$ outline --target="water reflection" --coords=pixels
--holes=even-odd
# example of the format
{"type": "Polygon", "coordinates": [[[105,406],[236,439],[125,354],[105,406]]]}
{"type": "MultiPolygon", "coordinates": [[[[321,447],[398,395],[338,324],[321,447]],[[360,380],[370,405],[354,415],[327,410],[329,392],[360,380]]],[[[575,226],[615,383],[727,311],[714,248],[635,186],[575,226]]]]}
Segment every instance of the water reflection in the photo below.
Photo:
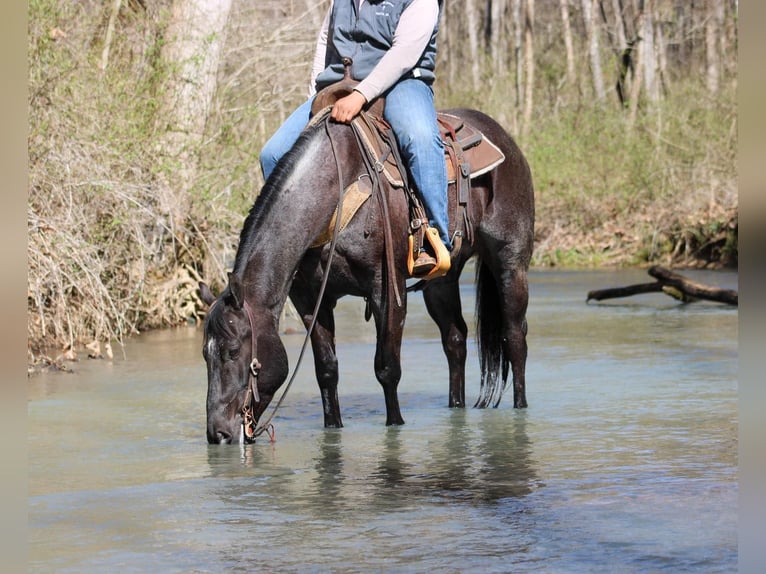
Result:
{"type": "MultiPolygon", "coordinates": [[[[737,421],[737,311],[706,304],[678,305],[647,296],[629,305],[583,305],[584,293],[593,288],[637,282],[621,273],[542,274],[533,277],[530,313],[529,410],[519,412],[506,403],[488,411],[447,409],[444,360],[436,333],[424,310],[412,303],[407,332],[419,334],[403,348],[402,406],[407,425],[385,428],[381,394],[370,366],[375,348],[369,336],[340,341],[345,429],[322,429],[321,407],[312,373],[292,392],[279,416],[277,444],[264,439],[253,445],[206,445],[204,438],[204,372],[197,331],[149,334],[132,342],[126,361],[81,363],[78,374],[29,379],[29,536],[32,571],[85,572],[133,571],[202,572],[277,570],[281,572],[369,571],[622,572],[736,571],[737,421]],[[47,424],[54,409],[57,425],[47,424]]],[[[476,390],[478,375],[475,358],[469,357],[469,388],[476,390]]],[[[346,320],[359,332],[358,313],[339,314],[338,325],[346,320]]]]}
{"type": "Polygon", "coordinates": [[[399,427],[388,427],[382,437],[381,452],[377,465],[369,476],[376,488],[377,495],[385,500],[393,496],[399,496],[402,488],[414,475],[413,465],[405,460],[405,452],[402,441],[403,428],[399,427]]]}
{"type": "Polygon", "coordinates": [[[344,485],[346,481],[346,476],[344,470],[342,430],[338,429],[327,429],[320,434],[318,442],[318,455],[314,458],[313,465],[315,475],[311,482],[310,497],[314,499],[315,504],[330,513],[344,510],[348,507],[343,497],[344,485]]]}
{"type": "Polygon", "coordinates": [[[540,485],[531,455],[531,442],[526,430],[527,418],[524,412],[504,413],[500,411],[489,411],[477,417],[469,416],[465,410],[442,411],[447,423],[435,426],[425,438],[402,427],[389,427],[382,432],[379,444],[363,457],[372,459],[367,466],[360,457],[350,470],[344,459],[353,449],[343,444],[343,432],[323,432],[314,466],[316,474],[312,482],[314,495],[325,507],[347,509],[351,500],[360,503],[353,491],[362,490],[367,496],[362,499],[371,507],[384,507],[389,504],[417,504],[417,498],[442,498],[453,501],[486,502],[523,497],[540,485]]]}
{"type": "Polygon", "coordinates": [[[211,474],[217,481],[216,495],[233,513],[251,512],[254,520],[265,507],[305,511],[318,520],[346,516],[356,512],[375,513],[392,509],[402,510],[440,499],[455,504],[484,504],[509,499],[519,499],[536,490],[541,484],[532,454],[532,443],[527,433],[527,416],[525,412],[493,410],[481,413],[443,409],[429,424],[429,433],[405,427],[390,427],[380,430],[377,436],[361,435],[349,429],[323,429],[313,432],[312,440],[303,440],[297,449],[293,444],[228,446],[208,445],[208,462],[211,474]]]}
{"type": "Polygon", "coordinates": [[[525,412],[513,412],[491,411],[480,413],[477,430],[471,426],[477,421],[466,422],[466,411],[455,411],[449,418],[449,424],[442,443],[432,451],[428,472],[423,481],[434,495],[477,502],[490,502],[502,499],[524,497],[535,488],[538,481],[534,463],[531,458],[531,443],[526,431],[527,417],[525,412]]]}

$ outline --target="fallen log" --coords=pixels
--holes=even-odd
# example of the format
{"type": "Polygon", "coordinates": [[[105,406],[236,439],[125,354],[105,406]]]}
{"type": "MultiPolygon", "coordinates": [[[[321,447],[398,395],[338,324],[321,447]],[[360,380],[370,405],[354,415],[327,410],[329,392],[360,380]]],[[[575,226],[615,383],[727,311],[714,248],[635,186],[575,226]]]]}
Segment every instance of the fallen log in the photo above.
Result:
{"type": "Polygon", "coordinates": [[[699,299],[704,299],[738,306],[738,292],[734,290],[711,287],[691,280],[666,268],[659,266],[653,266],[647,272],[658,281],[652,283],[642,283],[628,286],[595,290],[588,292],[586,302],[593,300],[600,300],[630,296],[638,294],[654,292],[663,292],[675,298],[685,302],[689,302],[699,299]]]}

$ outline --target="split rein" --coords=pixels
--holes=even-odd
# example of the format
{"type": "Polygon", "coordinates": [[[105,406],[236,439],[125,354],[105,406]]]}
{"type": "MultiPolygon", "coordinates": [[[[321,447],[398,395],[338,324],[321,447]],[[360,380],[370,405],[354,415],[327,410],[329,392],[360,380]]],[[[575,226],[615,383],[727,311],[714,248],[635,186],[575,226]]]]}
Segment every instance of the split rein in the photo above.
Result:
{"type": "Polygon", "coordinates": [[[341,226],[341,216],[345,190],[342,177],[341,165],[328,124],[330,114],[324,114],[323,119],[326,132],[331,145],[338,175],[339,189],[339,198],[337,208],[337,214],[332,238],[330,244],[328,257],[313,314],[296,363],[291,376],[280,397],[265,422],[255,422],[254,413],[254,405],[260,402],[260,397],[257,386],[258,377],[262,366],[257,358],[256,349],[255,323],[252,309],[246,301],[244,305],[246,309],[251,329],[251,361],[249,368],[248,384],[244,403],[241,409],[242,423],[242,440],[247,443],[253,443],[258,436],[267,431],[272,444],[275,440],[275,433],[272,421],[283,402],[295,379],[314,329],[329,277],[331,265],[341,226]]]}

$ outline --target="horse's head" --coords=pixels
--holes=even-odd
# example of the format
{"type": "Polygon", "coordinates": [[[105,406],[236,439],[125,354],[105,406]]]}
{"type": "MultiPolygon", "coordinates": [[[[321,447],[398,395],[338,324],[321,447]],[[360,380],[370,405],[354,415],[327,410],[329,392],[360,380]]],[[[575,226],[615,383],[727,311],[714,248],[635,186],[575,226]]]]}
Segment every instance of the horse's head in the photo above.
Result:
{"type": "Polygon", "coordinates": [[[268,405],[277,389],[283,383],[287,370],[286,355],[275,329],[259,329],[256,315],[245,299],[244,286],[238,278],[231,274],[228,286],[217,299],[205,283],[200,283],[200,298],[210,306],[204,325],[203,355],[207,366],[208,389],[206,406],[207,416],[207,439],[210,444],[253,441],[255,428],[260,416],[268,405]],[[265,368],[261,367],[260,361],[265,361],[265,368]]]}

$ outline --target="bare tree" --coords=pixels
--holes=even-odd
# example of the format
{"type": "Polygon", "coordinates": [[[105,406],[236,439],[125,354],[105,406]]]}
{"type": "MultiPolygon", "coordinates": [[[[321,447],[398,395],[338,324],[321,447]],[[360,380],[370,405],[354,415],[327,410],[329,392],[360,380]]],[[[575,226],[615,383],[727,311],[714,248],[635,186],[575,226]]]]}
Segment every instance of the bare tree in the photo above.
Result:
{"type": "Polygon", "coordinates": [[[522,129],[522,135],[526,135],[532,120],[535,69],[534,50],[534,0],[526,0],[524,24],[524,66],[526,79],[524,97],[524,109],[522,129]]]}
{"type": "Polygon", "coordinates": [[[493,69],[494,73],[501,76],[505,74],[507,67],[507,51],[508,41],[506,35],[505,19],[504,17],[507,10],[507,0],[487,0],[489,5],[488,12],[487,21],[489,25],[487,40],[493,64],[493,69]]]}
{"type": "Polygon", "coordinates": [[[471,65],[471,70],[474,87],[478,87],[480,83],[480,66],[479,51],[478,28],[479,25],[475,0],[466,0],[464,5],[468,39],[469,54],[471,65]]]}
{"type": "Polygon", "coordinates": [[[568,85],[573,85],[575,81],[575,73],[574,52],[572,35],[570,22],[569,5],[569,0],[560,0],[560,5],[564,43],[566,52],[566,80],[568,85]]]}
{"type": "MultiPolygon", "coordinates": [[[[636,39],[636,45],[633,51],[633,65],[634,73],[633,80],[630,86],[630,95],[629,100],[630,112],[628,126],[630,128],[634,127],[637,116],[639,96],[642,86],[644,75],[642,71],[645,64],[645,55],[644,44],[641,40],[640,35],[636,39]]],[[[645,17],[642,4],[636,12],[636,31],[642,31],[645,17]]]]}
{"type": "Polygon", "coordinates": [[[625,49],[627,46],[627,36],[622,4],[622,0],[611,0],[612,8],[614,19],[614,32],[616,37],[616,41],[618,49],[625,49]]]}
{"type": "Polygon", "coordinates": [[[115,22],[120,9],[122,0],[113,0],[105,37],[100,66],[101,70],[105,70],[108,64],[109,57],[115,25],[115,22]]]}
{"type": "Polygon", "coordinates": [[[518,132],[518,115],[516,112],[521,108],[522,100],[522,90],[524,78],[524,67],[522,57],[522,41],[524,25],[521,16],[521,0],[512,0],[513,38],[514,53],[513,58],[516,72],[515,75],[515,90],[514,112],[512,116],[513,120],[512,128],[514,132],[518,132]]]}
{"type": "Polygon", "coordinates": [[[645,93],[649,102],[656,103],[659,99],[660,95],[659,84],[657,80],[658,62],[655,38],[655,18],[654,16],[655,0],[646,0],[639,3],[643,4],[642,17],[642,25],[640,29],[641,43],[640,47],[643,65],[644,87],[645,93]]]}
{"type": "Polygon", "coordinates": [[[594,11],[594,4],[595,0],[582,0],[583,17],[586,33],[588,52],[595,94],[598,101],[603,101],[605,97],[605,91],[601,63],[600,51],[594,11]]]}
{"type": "Polygon", "coordinates": [[[705,33],[706,57],[706,83],[708,91],[712,94],[717,93],[720,85],[721,65],[721,41],[724,35],[724,4],[719,0],[707,0],[706,5],[705,33]]]}
{"type": "Polygon", "coordinates": [[[448,2],[442,4],[441,12],[439,38],[438,62],[437,66],[438,70],[437,78],[446,77],[446,81],[447,85],[451,85],[456,81],[458,65],[457,62],[457,54],[452,54],[455,50],[455,46],[453,46],[453,35],[458,38],[460,37],[460,32],[455,30],[456,26],[452,24],[453,18],[458,21],[458,18],[452,16],[454,9],[452,3],[448,2]]]}
{"type": "Polygon", "coordinates": [[[162,141],[162,154],[172,167],[173,181],[163,181],[160,193],[160,208],[171,217],[171,225],[178,225],[187,215],[190,203],[189,194],[196,174],[198,149],[202,140],[211,102],[216,92],[218,67],[224,38],[224,34],[231,6],[231,0],[174,0],[161,57],[168,74],[161,110],[158,116],[161,123],[159,130],[162,141]]]}

